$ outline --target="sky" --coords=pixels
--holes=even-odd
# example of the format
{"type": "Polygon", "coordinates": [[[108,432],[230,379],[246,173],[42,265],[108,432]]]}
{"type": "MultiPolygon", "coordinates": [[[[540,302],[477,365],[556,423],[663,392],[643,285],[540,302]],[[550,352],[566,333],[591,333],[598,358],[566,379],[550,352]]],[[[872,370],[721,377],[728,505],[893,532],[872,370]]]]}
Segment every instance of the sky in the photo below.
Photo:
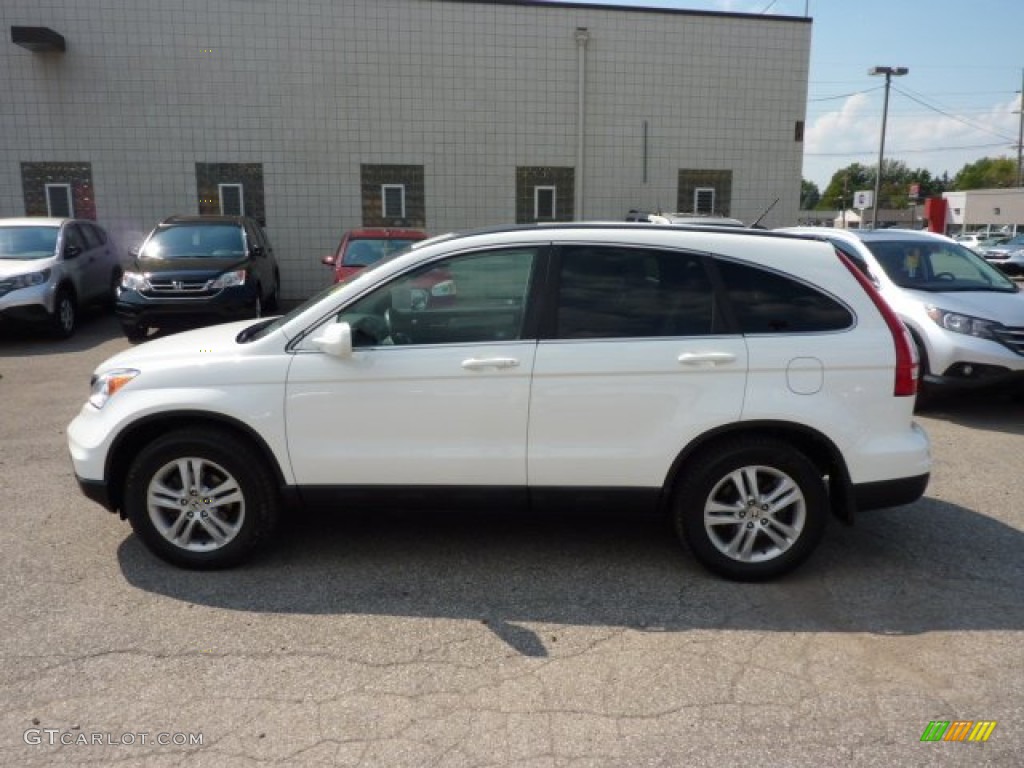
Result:
{"type": "Polygon", "coordinates": [[[835,172],[855,162],[871,167],[877,164],[881,133],[885,77],[867,75],[871,66],[908,67],[908,75],[892,78],[885,139],[885,159],[903,161],[911,170],[926,169],[934,176],[953,176],[965,166],[987,156],[1017,158],[1021,122],[1020,93],[1024,76],[1024,46],[1020,38],[1024,25],[1024,0],[719,0],[584,0],[596,4],[812,17],[813,22],[806,119],[803,176],[824,191],[835,172]]]}

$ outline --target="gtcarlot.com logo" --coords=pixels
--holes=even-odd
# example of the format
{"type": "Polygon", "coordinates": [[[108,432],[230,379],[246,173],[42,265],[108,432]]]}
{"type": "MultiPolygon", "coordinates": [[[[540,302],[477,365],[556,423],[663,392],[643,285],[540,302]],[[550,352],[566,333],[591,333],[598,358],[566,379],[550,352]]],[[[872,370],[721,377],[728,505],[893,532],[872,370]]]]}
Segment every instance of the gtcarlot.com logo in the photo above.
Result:
{"type": "Polygon", "coordinates": [[[920,741],[925,742],[936,742],[940,741],[953,742],[987,742],[997,724],[997,721],[930,721],[922,734],[920,741]]]}
{"type": "Polygon", "coordinates": [[[48,728],[33,728],[25,731],[23,735],[24,742],[29,745],[66,746],[132,746],[136,745],[185,746],[203,746],[203,733],[159,732],[154,734],[149,732],[88,732],[77,730],[68,731],[48,728]]]}

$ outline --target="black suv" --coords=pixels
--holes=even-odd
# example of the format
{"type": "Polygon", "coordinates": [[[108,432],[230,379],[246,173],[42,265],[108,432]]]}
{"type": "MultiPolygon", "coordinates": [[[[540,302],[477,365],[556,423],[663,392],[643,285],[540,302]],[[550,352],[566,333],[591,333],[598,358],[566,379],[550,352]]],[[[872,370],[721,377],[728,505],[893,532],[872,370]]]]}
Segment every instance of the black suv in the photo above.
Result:
{"type": "Polygon", "coordinates": [[[133,341],[145,338],[149,328],[187,327],[257,317],[277,307],[280,287],[279,270],[270,241],[259,224],[246,216],[173,216],[159,223],[132,255],[132,264],[124,273],[117,293],[116,310],[126,336],[133,341]]]}

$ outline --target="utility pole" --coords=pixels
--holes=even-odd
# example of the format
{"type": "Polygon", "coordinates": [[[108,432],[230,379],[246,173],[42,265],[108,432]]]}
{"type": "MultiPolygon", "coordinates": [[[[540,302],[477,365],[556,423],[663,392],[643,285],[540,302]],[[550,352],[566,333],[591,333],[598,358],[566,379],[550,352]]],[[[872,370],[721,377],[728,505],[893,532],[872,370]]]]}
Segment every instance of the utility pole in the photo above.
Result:
{"type": "Polygon", "coordinates": [[[1024,69],[1022,69],[1022,80],[1021,99],[1018,112],[1019,116],[1019,129],[1017,147],[1017,164],[1018,168],[1017,181],[1017,186],[1020,187],[1024,186],[1024,163],[1022,163],[1022,152],[1024,152],[1024,69]]]}
{"type": "Polygon", "coordinates": [[[905,67],[891,67],[878,66],[870,68],[868,75],[885,75],[884,100],[878,163],[875,184],[872,212],[872,229],[877,228],[878,212],[880,205],[880,191],[883,165],[885,137],[890,86],[892,76],[902,76],[908,74],[909,69],[905,67]]]}

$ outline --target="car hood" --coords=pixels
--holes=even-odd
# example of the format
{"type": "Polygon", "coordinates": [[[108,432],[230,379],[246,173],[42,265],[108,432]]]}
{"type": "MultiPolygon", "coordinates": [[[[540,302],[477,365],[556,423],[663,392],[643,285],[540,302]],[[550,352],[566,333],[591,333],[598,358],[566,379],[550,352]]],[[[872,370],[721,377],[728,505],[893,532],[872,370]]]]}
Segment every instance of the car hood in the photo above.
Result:
{"type": "Polygon", "coordinates": [[[41,259],[0,259],[0,279],[35,272],[54,267],[56,262],[56,257],[50,257],[41,259]]]}
{"type": "Polygon", "coordinates": [[[134,261],[135,271],[150,274],[190,273],[197,274],[220,274],[235,269],[241,269],[247,265],[248,259],[235,257],[225,258],[200,257],[194,258],[159,259],[136,257],[134,261]]]}
{"type": "Polygon", "coordinates": [[[249,326],[261,321],[249,319],[218,325],[210,326],[157,338],[121,352],[108,359],[97,369],[97,373],[119,368],[137,368],[149,361],[157,360],[164,364],[179,360],[194,360],[201,356],[204,360],[234,356],[239,350],[240,346],[235,340],[240,331],[249,326]]]}
{"type": "Polygon", "coordinates": [[[964,314],[983,319],[993,320],[1009,326],[1024,326],[1024,292],[1007,293],[991,291],[952,292],[940,293],[923,291],[903,290],[904,294],[922,304],[933,305],[948,311],[964,314]]]}

